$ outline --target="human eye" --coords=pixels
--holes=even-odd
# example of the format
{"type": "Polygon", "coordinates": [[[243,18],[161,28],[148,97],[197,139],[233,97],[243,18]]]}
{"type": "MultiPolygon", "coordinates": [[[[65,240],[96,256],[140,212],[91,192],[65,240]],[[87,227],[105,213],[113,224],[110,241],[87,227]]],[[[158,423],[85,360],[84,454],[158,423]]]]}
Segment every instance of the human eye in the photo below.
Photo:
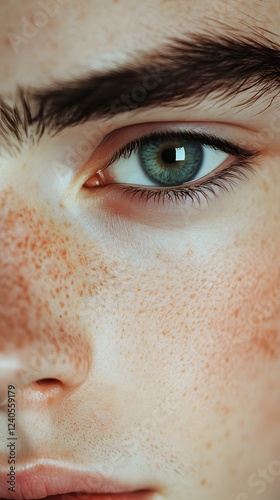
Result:
{"type": "Polygon", "coordinates": [[[199,204],[213,198],[235,186],[239,180],[246,180],[248,172],[255,172],[251,161],[258,156],[259,152],[254,149],[246,149],[217,135],[202,131],[169,128],[142,135],[125,143],[111,155],[89,180],[85,184],[85,188],[114,186],[121,190],[125,196],[130,197],[131,202],[144,204],[152,202],[172,204],[184,203],[199,204]]]}

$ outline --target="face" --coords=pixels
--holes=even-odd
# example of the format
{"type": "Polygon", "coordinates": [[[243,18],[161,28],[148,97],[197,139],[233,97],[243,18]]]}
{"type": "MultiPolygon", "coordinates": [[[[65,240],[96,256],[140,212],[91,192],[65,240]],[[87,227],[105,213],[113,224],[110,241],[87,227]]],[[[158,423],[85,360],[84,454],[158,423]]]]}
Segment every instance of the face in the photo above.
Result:
{"type": "Polygon", "coordinates": [[[137,492],[113,498],[164,500],[280,499],[280,252],[280,167],[279,68],[268,82],[268,73],[276,59],[280,18],[278,0],[247,3],[236,1],[99,0],[13,1],[1,3],[1,71],[0,180],[1,239],[0,364],[1,379],[0,442],[1,497],[26,499],[72,491],[95,494],[110,491],[137,492]],[[42,470],[56,478],[62,468],[86,475],[86,480],[77,477],[68,489],[62,492],[62,475],[54,489],[49,478],[39,494],[32,481],[25,479],[29,466],[35,476],[42,470]],[[17,441],[8,440],[15,416],[17,441]],[[233,46],[247,38],[247,48],[233,46]],[[170,47],[176,38],[177,49],[170,47]]]}

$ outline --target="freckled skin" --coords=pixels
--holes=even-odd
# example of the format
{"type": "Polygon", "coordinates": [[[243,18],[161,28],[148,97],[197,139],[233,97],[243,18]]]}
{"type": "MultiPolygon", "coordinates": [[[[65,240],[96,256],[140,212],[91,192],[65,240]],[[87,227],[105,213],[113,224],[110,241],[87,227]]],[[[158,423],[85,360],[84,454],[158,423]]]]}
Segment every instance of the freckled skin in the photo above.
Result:
{"type": "MultiPolygon", "coordinates": [[[[247,487],[248,476],[280,458],[280,253],[279,150],[270,155],[269,145],[262,156],[257,176],[251,176],[233,192],[225,193],[179,227],[160,229],[163,214],[150,225],[140,212],[101,194],[91,198],[85,194],[79,175],[85,162],[73,170],[71,182],[51,166],[64,147],[70,145],[75,149],[81,140],[83,127],[74,128],[55,138],[43,138],[39,145],[27,143],[18,155],[0,154],[0,261],[0,354],[0,401],[4,402],[7,384],[17,385],[17,419],[20,436],[17,448],[17,466],[48,458],[89,470],[98,469],[117,479],[141,488],[153,488],[157,493],[154,500],[186,500],[186,492],[192,500],[235,500],[238,494],[248,491],[251,499],[259,498],[255,489],[247,487]],[[3,367],[2,360],[18,360],[18,369],[3,367]]],[[[75,68],[102,67],[125,53],[128,43],[131,51],[153,46],[167,34],[203,27],[203,19],[213,15],[214,2],[185,2],[87,1],[66,5],[16,54],[7,45],[7,32],[20,32],[22,15],[32,19],[38,10],[37,2],[30,0],[21,4],[10,2],[0,6],[1,42],[2,91],[15,89],[17,84],[45,85],[50,79],[72,75],[75,68]]],[[[240,1],[241,17],[253,26],[262,21],[262,27],[277,32],[280,21],[276,1],[271,0],[254,6],[255,21],[247,18],[253,7],[240,1]]],[[[6,408],[4,404],[0,409],[0,469],[6,468],[6,408]]],[[[266,489],[265,500],[278,500],[280,486],[279,477],[266,489]]],[[[218,2],[225,20],[234,27],[239,24],[225,2],[218,2]]],[[[222,109],[211,109],[211,120],[231,121],[230,106],[225,117],[222,109]]],[[[258,115],[260,129],[268,126],[268,113],[258,115]]],[[[167,120],[164,111],[153,111],[153,121],[167,120]]],[[[194,119],[196,112],[203,116],[202,103],[198,109],[187,113],[186,121],[194,119]]],[[[250,127],[252,116],[249,112],[242,120],[250,127]]]]}

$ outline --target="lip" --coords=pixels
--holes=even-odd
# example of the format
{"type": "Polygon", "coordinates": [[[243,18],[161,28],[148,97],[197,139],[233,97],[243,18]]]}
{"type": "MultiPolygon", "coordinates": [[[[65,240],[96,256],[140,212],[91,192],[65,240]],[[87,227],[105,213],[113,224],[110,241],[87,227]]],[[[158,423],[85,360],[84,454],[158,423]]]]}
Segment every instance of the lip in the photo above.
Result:
{"type": "Polygon", "coordinates": [[[96,494],[90,495],[86,494],[72,493],[60,495],[49,496],[44,498],[43,500],[147,500],[151,498],[150,496],[148,497],[149,492],[141,491],[137,492],[127,493],[126,492],[117,494],[112,493],[106,494],[96,494]]]}
{"type": "MultiPolygon", "coordinates": [[[[44,497],[42,500],[151,500],[151,493],[143,490],[138,492],[126,493],[127,492],[117,494],[113,493],[106,494],[87,494],[71,493],[44,497]]],[[[18,498],[14,496],[14,500],[18,500],[18,498]]],[[[0,500],[6,500],[6,498],[0,498],[0,500]]]]}
{"type": "MultiPolygon", "coordinates": [[[[128,493],[124,492],[124,493],[95,494],[71,493],[44,497],[42,500],[151,500],[150,492],[142,490],[144,491],[128,493]]],[[[6,500],[6,498],[1,498],[0,500],[6,500]]],[[[13,500],[18,500],[15,496],[13,500]]]]}
{"type": "Polygon", "coordinates": [[[14,492],[8,490],[10,476],[8,476],[9,470],[0,471],[0,500],[12,499],[15,500],[35,500],[44,498],[46,500],[150,500],[152,491],[140,487],[122,483],[116,480],[107,478],[99,473],[94,473],[87,471],[79,471],[75,468],[72,469],[50,464],[37,464],[33,465],[27,465],[20,468],[16,466],[15,473],[15,477],[16,487],[14,492]]]}

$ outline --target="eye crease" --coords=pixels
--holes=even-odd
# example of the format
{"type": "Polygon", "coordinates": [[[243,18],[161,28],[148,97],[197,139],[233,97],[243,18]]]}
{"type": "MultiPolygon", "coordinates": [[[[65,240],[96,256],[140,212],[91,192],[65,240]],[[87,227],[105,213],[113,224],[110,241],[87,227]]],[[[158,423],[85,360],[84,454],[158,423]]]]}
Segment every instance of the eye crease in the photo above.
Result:
{"type": "Polygon", "coordinates": [[[194,131],[181,129],[156,132],[141,137],[126,144],[113,154],[109,162],[85,183],[84,187],[105,187],[114,184],[134,196],[140,193],[142,201],[154,197],[157,201],[167,199],[180,200],[184,201],[187,197],[194,201],[202,201],[201,195],[206,201],[210,194],[216,194],[215,186],[225,191],[234,186],[237,180],[246,179],[248,171],[254,171],[251,161],[259,155],[259,151],[246,149],[216,136],[194,131]]]}

